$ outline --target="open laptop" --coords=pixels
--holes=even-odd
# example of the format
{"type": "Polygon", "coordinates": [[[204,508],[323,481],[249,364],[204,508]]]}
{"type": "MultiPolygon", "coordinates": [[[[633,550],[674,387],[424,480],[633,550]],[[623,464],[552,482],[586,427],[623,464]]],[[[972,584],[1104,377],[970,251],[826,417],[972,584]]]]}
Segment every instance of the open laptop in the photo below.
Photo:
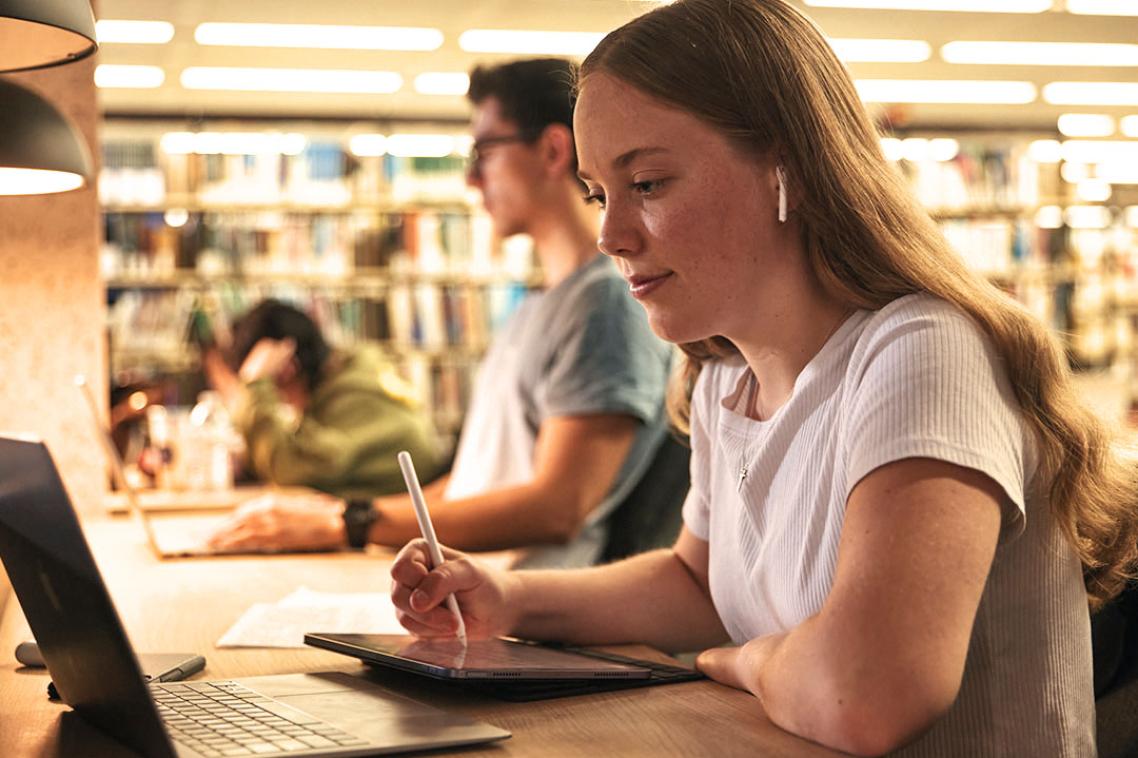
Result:
{"type": "Polygon", "coordinates": [[[75,383],[85,398],[98,439],[112,470],[117,487],[124,493],[127,509],[141,525],[149,547],[156,557],[163,558],[206,556],[218,554],[208,546],[208,538],[226,521],[227,515],[163,515],[152,519],[149,510],[142,507],[138,491],[130,483],[126,476],[124,464],[107,427],[100,420],[97,403],[84,375],[80,374],[75,376],[75,383]]]}
{"type": "Polygon", "coordinates": [[[141,754],[155,758],[212,758],[225,755],[359,756],[487,743],[509,737],[506,731],[428,706],[349,674],[338,672],[245,678],[231,681],[197,681],[147,685],[47,447],[35,439],[0,436],[0,557],[60,695],[79,716],[141,754]]]}

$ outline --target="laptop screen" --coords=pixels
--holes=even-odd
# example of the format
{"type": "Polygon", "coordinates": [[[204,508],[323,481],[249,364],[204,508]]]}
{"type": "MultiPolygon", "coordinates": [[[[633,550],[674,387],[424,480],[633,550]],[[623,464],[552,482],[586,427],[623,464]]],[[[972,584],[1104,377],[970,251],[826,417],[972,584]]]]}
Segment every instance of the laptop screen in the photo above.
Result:
{"type": "Polygon", "coordinates": [[[175,752],[161,723],[136,658],[101,577],[51,456],[42,442],[0,436],[0,556],[59,694],[79,715],[144,755],[174,758],[175,752]]]}

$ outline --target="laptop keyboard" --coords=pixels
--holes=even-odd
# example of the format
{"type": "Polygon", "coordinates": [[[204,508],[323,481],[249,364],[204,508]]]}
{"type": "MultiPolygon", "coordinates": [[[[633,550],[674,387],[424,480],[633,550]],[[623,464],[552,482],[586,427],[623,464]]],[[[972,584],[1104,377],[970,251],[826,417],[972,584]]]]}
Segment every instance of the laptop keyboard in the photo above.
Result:
{"type": "Polygon", "coordinates": [[[150,686],[160,714],[174,740],[208,757],[284,754],[321,748],[352,747],[365,746],[367,742],[280,702],[259,694],[234,682],[222,681],[154,684],[150,686]]]}

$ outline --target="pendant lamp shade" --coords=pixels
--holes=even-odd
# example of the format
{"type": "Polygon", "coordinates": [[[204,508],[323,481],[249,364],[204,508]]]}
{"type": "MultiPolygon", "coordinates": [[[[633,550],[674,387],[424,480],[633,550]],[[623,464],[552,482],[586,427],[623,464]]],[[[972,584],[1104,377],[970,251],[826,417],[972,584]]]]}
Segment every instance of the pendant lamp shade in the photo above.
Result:
{"type": "Polygon", "coordinates": [[[68,191],[81,187],[92,179],[92,161],[85,142],[75,127],[47,101],[31,91],[4,79],[0,80],[0,195],[42,194],[68,191]]]}
{"type": "Polygon", "coordinates": [[[0,73],[49,67],[81,59],[91,55],[97,48],[94,16],[89,0],[0,0],[0,73]]]}

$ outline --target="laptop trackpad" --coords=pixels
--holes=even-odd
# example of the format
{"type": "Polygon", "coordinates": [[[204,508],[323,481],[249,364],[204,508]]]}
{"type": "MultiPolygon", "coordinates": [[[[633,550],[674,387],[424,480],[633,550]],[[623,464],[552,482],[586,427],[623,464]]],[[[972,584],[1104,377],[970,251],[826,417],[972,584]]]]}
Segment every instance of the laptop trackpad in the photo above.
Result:
{"type": "Polygon", "coordinates": [[[508,738],[509,733],[459,714],[439,710],[343,672],[328,672],[315,674],[262,677],[236,680],[241,684],[357,736],[389,745],[413,744],[419,745],[427,741],[438,746],[461,743],[474,739],[508,738]]]}

